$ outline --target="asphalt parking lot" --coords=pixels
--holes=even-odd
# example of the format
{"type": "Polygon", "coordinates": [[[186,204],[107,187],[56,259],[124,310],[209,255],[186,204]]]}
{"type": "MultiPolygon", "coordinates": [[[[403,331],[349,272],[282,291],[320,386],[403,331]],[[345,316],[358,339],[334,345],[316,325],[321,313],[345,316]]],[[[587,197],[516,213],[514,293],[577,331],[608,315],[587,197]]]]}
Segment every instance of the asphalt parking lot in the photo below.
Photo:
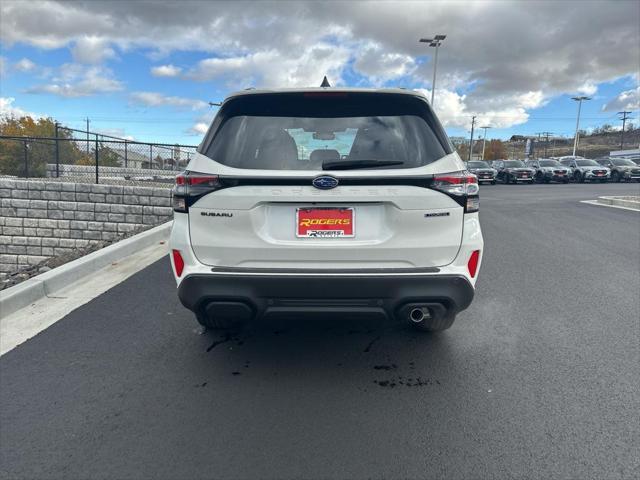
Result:
{"type": "Polygon", "coordinates": [[[481,217],[486,249],[475,301],[447,332],[436,336],[419,335],[401,325],[332,318],[313,323],[283,322],[256,325],[231,338],[200,333],[190,315],[178,302],[167,259],[157,262],[79,309],[0,359],[0,478],[577,478],[640,478],[640,351],[640,216],[635,212],[578,203],[602,195],[640,194],[640,185],[546,185],[500,185],[481,187],[481,217]]]}

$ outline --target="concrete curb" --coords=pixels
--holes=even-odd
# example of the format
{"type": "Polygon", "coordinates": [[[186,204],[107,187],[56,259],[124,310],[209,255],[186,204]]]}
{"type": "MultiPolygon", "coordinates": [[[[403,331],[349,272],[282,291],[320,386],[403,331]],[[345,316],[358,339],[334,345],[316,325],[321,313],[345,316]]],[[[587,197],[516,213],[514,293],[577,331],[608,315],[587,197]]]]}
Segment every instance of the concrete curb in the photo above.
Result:
{"type": "Polygon", "coordinates": [[[49,295],[114,262],[124,258],[155,243],[168,239],[172,221],[120,241],[80,258],[29,279],[21,283],[0,292],[0,314],[5,317],[27,306],[41,298],[49,295]]]}
{"type": "Polygon", "coordinates": [[[628,208],[636,210],[640,210],[640,197],[636,196],[626,196],[622,197],[618,196],[602,196],[598,198],[598,203],[615,206],[628,208]]]}

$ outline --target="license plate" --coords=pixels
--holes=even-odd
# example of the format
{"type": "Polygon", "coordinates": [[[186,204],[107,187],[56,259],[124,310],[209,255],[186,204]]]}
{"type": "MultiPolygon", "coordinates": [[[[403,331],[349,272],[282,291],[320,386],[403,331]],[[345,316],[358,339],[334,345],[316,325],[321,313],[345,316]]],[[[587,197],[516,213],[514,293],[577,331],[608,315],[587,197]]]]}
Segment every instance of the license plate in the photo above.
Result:
{"type": "Polygon", "coordinates": [[[298,208],[296,211],[296,236],[306,238],[322,238],[353,237],[355,232],[354,223],[354,212],[353,208],[298,208]]]}

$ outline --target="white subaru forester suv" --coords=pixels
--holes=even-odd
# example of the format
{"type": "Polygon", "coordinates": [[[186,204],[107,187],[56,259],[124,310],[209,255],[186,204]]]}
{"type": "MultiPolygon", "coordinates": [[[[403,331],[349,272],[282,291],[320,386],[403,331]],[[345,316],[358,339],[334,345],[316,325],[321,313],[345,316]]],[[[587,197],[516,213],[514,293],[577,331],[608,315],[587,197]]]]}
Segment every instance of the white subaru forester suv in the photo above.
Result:
{"type": "Polygon", "coordinates": [[[174,221],[170,241],[172,266],[181,303],[193,312],[203,327],[228,328],[253,320],[277,316],[301,318],[308,315],[388,316],[430,332],[450,328],[457,314],[471,304],[482,257],[483,241],[478,215],[479,204],[477,178],[467,171],[425,98],[420,93],[399,89],[362,89],[314,88],[307,89],[247,90],[226,98],[186,171],[177,177],[173,193],[174,221]]]}

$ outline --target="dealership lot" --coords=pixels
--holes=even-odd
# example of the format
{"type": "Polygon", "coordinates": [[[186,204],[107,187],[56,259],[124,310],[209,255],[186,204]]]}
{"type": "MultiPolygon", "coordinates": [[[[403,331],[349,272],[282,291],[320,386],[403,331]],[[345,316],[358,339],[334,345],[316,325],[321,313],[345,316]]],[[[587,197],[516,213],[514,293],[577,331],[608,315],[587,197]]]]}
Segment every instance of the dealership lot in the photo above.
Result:
{"type": "Polygon", "coordinates": [[[481,186],[481,217],[486,249],[475,301],[448,331],[436,336],[422,335],[397,324],[335,318],[313,323],[275,322],[254,326],[233,337],[199,333],[190,313],[179,304],[167,259],[157,262],[79,309],[0,359],[0,478],[197,478],[436,477],[459,478],[517,477],[592,478],[638,478],[639,412],[640,216],[635,212],[580,203],[604,195],[639,195],[639,184],[481,186]]]}

